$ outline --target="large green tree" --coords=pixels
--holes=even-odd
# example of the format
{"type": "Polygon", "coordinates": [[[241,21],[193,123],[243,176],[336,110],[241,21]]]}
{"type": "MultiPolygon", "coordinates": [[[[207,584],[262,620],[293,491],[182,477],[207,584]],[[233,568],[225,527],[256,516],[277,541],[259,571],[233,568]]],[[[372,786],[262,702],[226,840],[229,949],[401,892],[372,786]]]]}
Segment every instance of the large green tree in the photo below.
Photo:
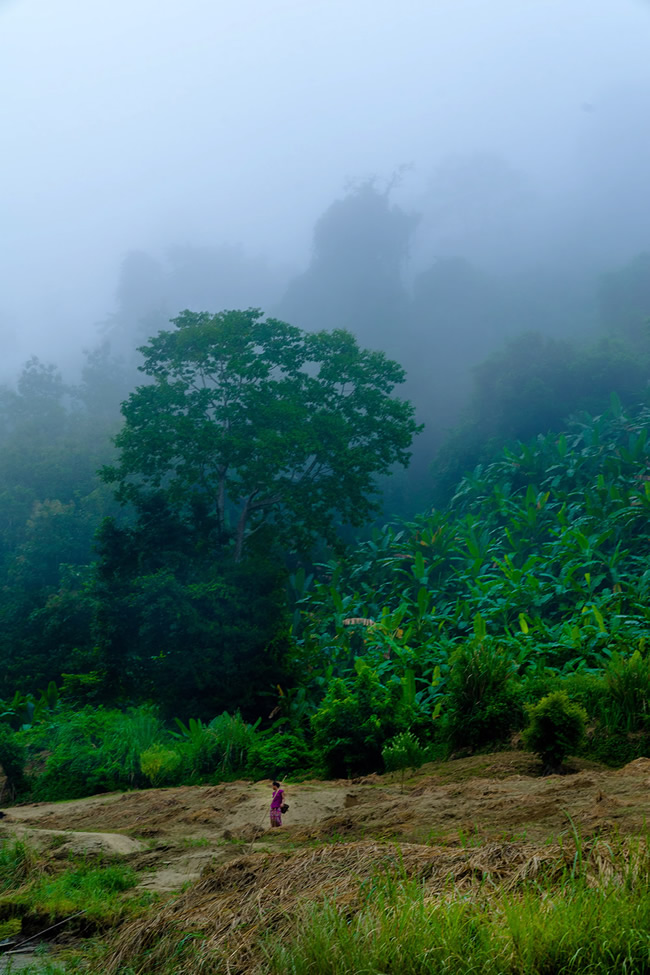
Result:
{"type": "Polygon", "coordinates": [[[392,395],[394,387],[405,379],[402,368],[382,353],[362,350],[348,331],[306,333],[296,327],[250,310],[211,314],[186,311],[173,320],[174,330],[162,331],[140,350],[145,360],[141,370],[153,380],[135,390],[121,408],[126,422],[116,439],[120,461],[102,472],[105,480],[117,484],[118,498],[140,510],[157,494],[188,522],[210,524],[220,550],[231,548],[235,561],[240,561],[249,536],[265,527],[289,550],[303,549],[317,536],[333,538],[338,523],[361,524],[377,509],[375,476],[388,472],[395,463],[407,465],[411,441],[418,429],[411,404],[392,395]]]}

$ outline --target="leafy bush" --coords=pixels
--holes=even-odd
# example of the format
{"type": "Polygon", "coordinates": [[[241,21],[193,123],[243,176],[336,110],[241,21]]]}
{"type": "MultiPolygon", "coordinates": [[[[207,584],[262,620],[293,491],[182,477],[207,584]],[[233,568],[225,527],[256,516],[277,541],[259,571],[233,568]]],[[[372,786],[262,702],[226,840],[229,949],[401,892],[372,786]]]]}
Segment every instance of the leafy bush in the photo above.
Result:
{"type": "Polygon", "coordinates": [[[384,741],[410,726],[414,716],[413,710],[404,703],[401,681],[393,680],[386,686],[381,683],[377,675],[364,666],[350,688],[340,678],[333,681],[319,709],[311,718],[315,744],[330,774],[336,776],[369,772],[381,767],[381,751],[384,741]]]}
{"type": "Polygon", "coordinates": [[[589,740],[587,750],[589,756],[599,762],[614,767],[620,767],[641,756],[648,756],[650,749],[650,736],[640,733],[628,733],[611,729],[598,725],[589,740]]]}
{"type": "Polygon", "coordinates": [[[382,750],[382,757],[387,771],[401,771],[401,785],[403,790],[405,772],[407,768],[416,768],[422,763],[423,753],[420,743],[415,735],[408,731],[396,735],[385,744],[382,750]]]}
{"type": "Polygon", "coordinates": [[[526,706],[530,724],[524,731],[524,742],[527,748],[540,756],[547,771],[556,772],[560,770],[564,757],[578,749],[584,737],[587,715],[586,711],[578,704],[571,702],[566,692],[557,691],[545,696],[538,704],[526,706]]]}
{"type": "Polygon", "coordinates": [[[501,742],[523,723],[523,712],[518,688],[513,679],[514,673],[512,658],[489,639],[462,644],[451,657],[451,670],[447,687],[446,709],[443,719],[443,732],[452,748],[469,748],[474,749],[501,742]]]}
{"type": "Polygon", "coordinates": [[[146,776],[152,786],[157,787],[164,784],[171,784],[175,779],[175,774],[181,765],[182,759],[178,751],[166,747],[158,742],[140,754],[140,765],[142,773],[146,776]]]}
{"type": "Polygon", "coordinates": [[[32,753],[46,753],[44,771],[33,781],[32,796],[36,799],[56,799],[79,798],[97,793],[145,785],[146,781],[140,766],[140,755],[164,736],[164,730],[154,708],[144,706],[124,712],[88,706],[79,712],[63,712],[48,727],[40,726],[23,733],[32,753]]]}
{"type": "Polygon", "coordinates": [[[205,725],[200,719],[190,718],[186,726],[180,719],[175,719],[179,731],[174,733],[176,738],[180,739],[183,758],[184,775],[196,781],[208,776],[221,776],[242,773],[247,769],[249,752],[257,740],[257,725],[250,725],[237,713],[233,715],[224,712],[205,725]]]}
{"type": "Polygon", "coordinates": [[[278,731],[270,735],[258,735],[249,753],[247,772],[253,779],[268,778],[283,780],[291,772],[313,770],[317,773],[319,769],[314,769],[317,760],[314,752],[302,736],[289,732],[278,731]]]}
{"type": "Polygon", "coordinates": [[[256,740],[256,731],[257,725],[253,726],[245,721],[239,712],[233,715],[224,712],[212,720],[209,725],[209,729],[215,737],[219,747],[219,769],[225,773],[240,773],[245,770],[248,762],[248,755],[256,740]]]}
{"type": "Polygon", "coordinates": [[[104,928],[115,925],[138,909],[138,898],[132,894],[128,899],[118,896],[128,891],[132,891],[139,879],[137,872],[125,863],[115,863],[103,865],[84,863],[73,864],[72,868],[52,874],[43,870],[28,891],[21,898],[23,910],[37,908],[39,916],[54,920],[83,911],[85,918],[104,928]]]}
{"type": "Polygon", "coordinates": [[[113,720],[108,723],[102,749],[109,765],[119,764],[123,771],[123,777],[131,787],[143,784],[140,765],[140,754],[165,737],[165,730],[155,707],[151,705],[141,705],[136,708],[131,708],[124,712],[112,712],[113,720]]]}

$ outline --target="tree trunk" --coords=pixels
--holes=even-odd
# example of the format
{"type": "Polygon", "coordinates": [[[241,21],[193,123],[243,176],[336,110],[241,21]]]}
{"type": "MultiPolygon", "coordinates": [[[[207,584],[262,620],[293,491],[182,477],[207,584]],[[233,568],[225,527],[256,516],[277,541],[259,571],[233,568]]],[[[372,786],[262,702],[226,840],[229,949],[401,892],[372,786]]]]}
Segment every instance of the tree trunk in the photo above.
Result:
{"type": "Polygon", "coordinates": [[[242,557],[243,551],[245,529],[248,517],[252,495],[245,502],[237,524],[235,540],[235,548],[234,559],[235,563],[239,563],[242,557]]]}

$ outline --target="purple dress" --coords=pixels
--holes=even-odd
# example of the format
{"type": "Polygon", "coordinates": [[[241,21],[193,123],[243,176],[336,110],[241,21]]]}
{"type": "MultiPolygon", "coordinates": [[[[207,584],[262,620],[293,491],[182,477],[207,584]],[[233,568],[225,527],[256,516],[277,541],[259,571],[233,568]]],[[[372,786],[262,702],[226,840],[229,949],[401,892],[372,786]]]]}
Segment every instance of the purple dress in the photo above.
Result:
{"type": "Polygon", "coordinates": [[[271,826],[281,826],[282,824],[281,807],[283,804],[284,789],[280,788],[274,791],[270,808],[270,820],[271,826]]]}

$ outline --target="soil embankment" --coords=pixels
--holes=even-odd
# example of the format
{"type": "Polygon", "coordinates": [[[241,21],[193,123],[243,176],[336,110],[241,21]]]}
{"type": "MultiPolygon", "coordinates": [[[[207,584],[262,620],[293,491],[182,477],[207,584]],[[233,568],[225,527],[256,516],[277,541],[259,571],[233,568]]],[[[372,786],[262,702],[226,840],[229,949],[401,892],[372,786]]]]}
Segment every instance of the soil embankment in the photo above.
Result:
{"type": "Polygon", "coordinates": [[[574,774],[541,777],[535,760],[522,752],[504,752],[426,766],[407,779],[402,794],[398,777],[373,775],[358,780],[314,781],[286,786],[290,808],[281,829],[268,829],[269,783],[234,782],[202,787],[183,787],[104,795],[66,802],[29,804],[8,808],[0,822],[0,836],[20,835],[39,848],[54,846],[66,852],[121,855],[146,872],[141,883],[159,890],[171,890],[199,877],[206,863],[228,860],[257,849],[274,850],[310,843],[371,839],[449,847],[499,842],[545,845],[571,833],[574,828],[585,838],[615,831],[620,835],[638,835],[650,817],[650,759],[639,759],[617,771],[586,762],[576,762],[574,774]]]}
{"type": "Polygon", "coordinates": [[[329,895],[343,896],[372,874],[396,862],[410,875],[423,878],[434,893],[450,881],[456,886],[489,876],[491,881],[508,884],[561,860],[578,837],[586,849],[598,839],[644,836],[650,813],[650,759],[638,759],[618,771],[576,760],[572,774],[542,777],[533,757],[517,750],[426,766],[407,779],[402,792],[399,777],[372,775],[362,779],[288,784],[286,795],[290,808],[281,829],[268,828],[269,783],[234,782],[202,787],[180,787],[99,796],[77,801],[23,805],[6,809],[0,823],[0,838],[19,837],[54,857],[76,855],[121,857],[140,873],[140,887],[159,892],[164,899],[153,918],[129,924],[114,964],[126,962],[130,946],[179,924],[218,940],[221,921],[244,928],[252,924],[251,904],[272,912],[279,902],[285,915],[289,904],[329,895]],[[183,890],[182,895],[165,902],[165,894],[183,890]]]}

